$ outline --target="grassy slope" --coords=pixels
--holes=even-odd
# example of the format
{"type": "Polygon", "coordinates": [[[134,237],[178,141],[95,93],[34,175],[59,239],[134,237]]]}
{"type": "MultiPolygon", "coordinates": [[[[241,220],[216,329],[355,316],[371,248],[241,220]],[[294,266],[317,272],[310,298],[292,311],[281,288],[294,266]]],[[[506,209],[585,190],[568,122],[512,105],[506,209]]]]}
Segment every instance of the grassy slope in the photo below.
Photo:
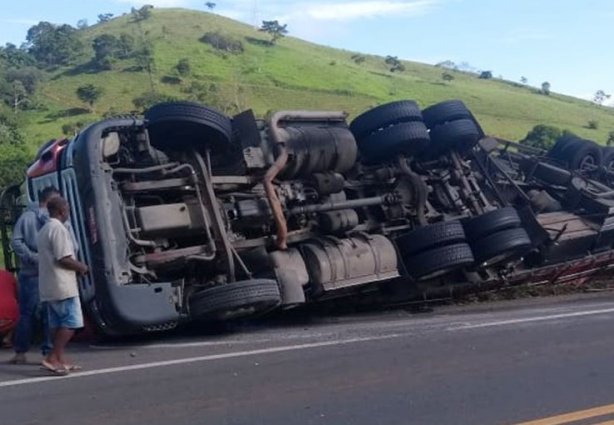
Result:
{"type": "MultiPolygon", "coordinates": [[[[487,133],[510,139],[521,139],[534,125],[542,123],[568,129],[582,136],[604,143],[608,132],[614,129],[614,111],[580,100],[560,95],[542,96],[525,87],[515,87],[503,81],[478,79],[473,75],[457,72],[452,82],[444,83],[441,78],[442,70],[428,65],[406,62],[406,72],[390,74],[381,57],[367,55],[367,60],[358,66],[351,59],[352,52],[323,47],[290,37],[280,40],[274,48],[247,41],[245,37],[266,40],[266,35],[251,27],[213,14],[181,9],[155,9],[151,18],[138,25],[125,16],[89,28],[81,34],[87,46],[95,36],[105,33],[115,34],[128,33],[138,38],[144,35],[155,43],[156,91],[183,98],[179,87],[160,83],[160,77],[173,74],[173,67],[183,56],[190,59],[193,71],[192,80],[215,82],[227,98],[231,98],[244,109],[253,108],[259,116],[269,110],[288,109],[343,109],[353,116],[374,105],[398,99],[414,99],[423,107],[445,99],[458,98],[464,100],[477,116],[487,133]],[[198,40],[205,32],[218,30],[243,41],[245,52],[239,55],[222,55],[198,40]],[[599,121],[598,131],[585,128],[589,120],[599,121]]],[[[122,60],[114,70],[96,73],[76,73],[70,69],[57,70],[42,89],[42,99],[49,109],[43,112],[31,113],[30,124],[26,132],[33,146],[61,133],[62,124],[75,121],[88,122],[99,118],[96,114],[69,115],[70,109],[83,106],[74,93],[78,86],[89,83],[104,87],[105,93],[95,109],[100,114],[112,108],[117,111],[133,110],[132,99],[149,90],[150,84],[147,73],[126,71],[133,63],[122,60]]],[[[81,62],[86,63],[91,57],[83,57],[81,62]]]]}

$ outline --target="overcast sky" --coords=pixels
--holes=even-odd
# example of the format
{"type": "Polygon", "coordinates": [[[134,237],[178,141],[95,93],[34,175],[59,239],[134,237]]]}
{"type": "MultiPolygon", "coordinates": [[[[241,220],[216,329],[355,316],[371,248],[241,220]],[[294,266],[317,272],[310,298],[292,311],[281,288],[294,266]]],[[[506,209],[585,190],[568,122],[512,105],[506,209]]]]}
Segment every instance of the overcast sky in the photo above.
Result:
{"type": "MultiPolygon", "coordinates": [[[[614,58],[609,47],[614,25],[614,0],[394,0],[382,1],[321,0],[305,1],[281,0],[218,0],[213,12],[256,25],[263,20],[276,19],[288,25],[290,35],[325,45],[368,53],[387,55],[432,64],[446,60],[465,62],[480,70],[491,70],[494,75],[518,82],[523,75],[535,87],[547,80],[554,91],[590,99],[598,89],[614,94],[614,58]]],[[[0,44],[10,42],[20,45],[24,40],[27,29],[42,20],[75,25],[78,20],[84,18],[94,24],[99,13],[121,14],[136,5],[151,4],[157,7],[182,7],[206,10],[205,2],[192,0],[20,0],[3,2],[0,14],[0,44]]]]}

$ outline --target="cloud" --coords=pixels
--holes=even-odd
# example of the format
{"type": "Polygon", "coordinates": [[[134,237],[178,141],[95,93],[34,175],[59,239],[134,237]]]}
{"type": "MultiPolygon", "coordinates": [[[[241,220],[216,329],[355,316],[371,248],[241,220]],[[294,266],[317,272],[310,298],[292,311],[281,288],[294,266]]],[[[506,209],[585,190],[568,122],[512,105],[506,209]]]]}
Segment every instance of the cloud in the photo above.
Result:
{"type": "Polygon", "coordinates": [[[151,5],[155,7],[186,7],[190,6],[191,1],[187,0],[114,0],[117,2],[130,4],[136,6],[141,6],[147,4],[151,5]]]}
{"type": "Polygon", "coordinates": [[[381,17],[403,17],[423,15],[443,0],[391,0],[331,1],[327,2],[321,1],[308,2],[304,1],[256,0],[231,0],[224,3],[218,13],[237,19],[258,21],[258,17],[264,16],[284,22],[298,22],[307,20],[316,21],[349,21],[381,17]]]}
{"type": "Polygon", "coordinates": [[[309,2],[305,0],[294,1],[280,0],[227,0],[220,4],[221,7],[214,12],[236,20],[245,22],[258,27],[263,20],[277,20],[283,24],[288,24],[293,36],[316,42],[334,43],[334,39],[346,37],[351,33],[351,24],[369,19],[402,18],[425,15],[445,0],[316,0],[309,2]],[[326,23],[336,23],[333,25],[326,25],[326,23]]]}
{"type": "Polygon", "coordinates": [[[432,0],[419,0],[417,1],[361,1],[327,4],[317,4],[308,6],[302,13],[316,20],[326,20],[341,21],[361,19],[390,16],[412,16],[421,15],[427,12],[433,7],[436,2],[432,0]]]}

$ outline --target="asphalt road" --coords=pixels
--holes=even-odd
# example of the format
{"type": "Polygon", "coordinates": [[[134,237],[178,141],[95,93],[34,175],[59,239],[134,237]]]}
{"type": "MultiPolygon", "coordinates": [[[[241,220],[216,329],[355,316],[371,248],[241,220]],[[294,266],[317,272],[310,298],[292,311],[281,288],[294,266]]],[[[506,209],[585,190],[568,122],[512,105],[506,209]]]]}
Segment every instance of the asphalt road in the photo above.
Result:
{"type": "MultiPolygon", "coordinates": [[[[215,335],[191,332],[162,339],[71,346],[73,356],[85,369],[66,378],[49,376],[38,369],[36,353],[30,354],[32,364],[22,366],[0,365],[0,423],[4,425],[38,424],[51,425],[113,424],[184,425],[207,424],[292,425],[313,424],[391,425],[398,424],[512,424],[526,422],[537,425],[610,423],[614,416],[614,294],[508,302],[466,307],[437,308],[433,313],[416,315],[401,311],[356,316],[297,319],[267,326],[244,326],[234,332],[215,335]]],[[[5,350],[0,361],[11,354],[5,350]]]]}

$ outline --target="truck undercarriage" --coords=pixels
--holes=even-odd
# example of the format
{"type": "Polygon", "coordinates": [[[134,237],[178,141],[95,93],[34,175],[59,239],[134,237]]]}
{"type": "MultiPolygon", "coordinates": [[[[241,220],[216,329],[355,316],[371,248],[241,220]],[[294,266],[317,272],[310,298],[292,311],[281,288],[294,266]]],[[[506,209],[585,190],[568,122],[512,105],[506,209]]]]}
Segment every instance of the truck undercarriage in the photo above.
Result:
{"type": "Polygon", "coordinates": [[[122,117],[93,124],[71,141],[57,142],[42,149],[28,176],[29,199],[36,200],[36,191],[46,184],[57,184],[73,206],[73,217],[83,259],[91,265],[93,276],[81,282],[81,293],[90,314],[103,332],[112,334],[162,330],[188,320],[221,320],[260,315],[277,308],[290,308],[323,300],[359,295],[380,304],[441,297],[469,290],[484,290],[513,284],[578,278],[608,269],[612,263],[614,234],[609,162],[586,141],[559,141],[550,153],[487,137],[473,115],[460,101],[447,101],[422,110],[412,101],[400,101],[370,109],[347,125],[345,113],[321,111],[280,111],[265,120],[257,120],[249,110],[231,119],[202,105],[186,102],[158,104],[147,111],[144,119],[122,117]],[[41,172],[48,160],[58,163],[51,172],[41,172]]]}

